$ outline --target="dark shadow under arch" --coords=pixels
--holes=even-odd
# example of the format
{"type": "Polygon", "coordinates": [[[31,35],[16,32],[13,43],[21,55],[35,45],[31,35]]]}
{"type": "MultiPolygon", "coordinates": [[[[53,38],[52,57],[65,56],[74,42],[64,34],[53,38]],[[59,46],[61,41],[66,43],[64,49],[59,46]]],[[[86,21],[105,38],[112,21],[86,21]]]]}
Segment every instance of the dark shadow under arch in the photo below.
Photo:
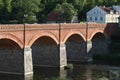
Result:
{"type": "Polygon", "coordinates": [[[109,53],[108,40],[103,33],[97,32],[99,33],[96,33],[93,37],[91,41],[92,43],[92,47],[88,53],[89,57],[93,57],[93,55],[104,55],[109,53]]]}
{"type": "Polygon", "coordinates": [[[81,36],[77,34],[74,34],[70,36],[67,40],[65,44],[66,44],[66,47],[67,59],[68,62],[82,62],[83,61],[85,56],[86,44],[82,37],[81,36]]]}
{"type": "Polygon", "coordinates": [[[9,39],[0,39],[0,71],[6,72],[19,73],[23,73],[24,69],[23,64],[24,64],[23,59],[24,61],[23,51],[19,45],[13,41],[9,39]]]}
{"type": "Polygon", "coordinates": [[[43,37],[38,38],[33,44],[31,48],[32,48],[33,62],[34,66],[38,66],[53,67],[58,67],[59,65],[59,52],[58,54],[59,50],[58,51],[59,47],[55,41],[51,38],[47,36],[43,36],[43,37]]]}

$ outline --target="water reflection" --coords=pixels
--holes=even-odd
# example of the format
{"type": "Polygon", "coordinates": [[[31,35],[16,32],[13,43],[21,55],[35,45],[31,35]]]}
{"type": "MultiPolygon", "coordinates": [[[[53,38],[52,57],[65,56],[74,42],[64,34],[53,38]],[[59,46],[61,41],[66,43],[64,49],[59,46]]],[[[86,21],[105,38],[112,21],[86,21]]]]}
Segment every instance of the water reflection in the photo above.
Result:
{"type": "Polygon", "coordinates": [[[111,80],[120,80],[120,70],[110,70],[110,75],[109,75],[111,80]]]}
{"type": "Polygon", "coordinates": [[[34,75],[27,76],[23,77],[25,76],[11,75],[6,75],[0,74],[0,80],[120,80],[120,69],[119,67],[115,68],[117,67],[114,68],[109,66],[104,66],[88,65],[74,65],[74,69],[70,70],[67,70],[55,68],[45,68],[41,67],[37,68],[34,68],[34,75]]]}
{"type": "Polygon", "coordinates": [[[0,74],[0,80],[23,80],[25,78],[23,76],[13,75],[0,74]]]}
{"type": "Polygon", "coordinates": [[[67,76],[67,71],[63,69],[65,68],[60,68],[60,70],[59,74],[60,78],[66,78],[67,76]]]}
{"type": "Polygon", "coordinates": [[[86,80],[92,80],[92,68],[89,66],[87,66],[86,73],[86,80]]]}
{"type": "Polygon", "coordinates": [[[33,75],[27,76],[14,75],[2,74],[0,74],[0,80],[33,80],[33,75]]]}
{"type": "Polygon", "coordinates": [[[33,75],[28,75],[30,76],[24,76],[24,79],[22,80],[33,80],[33,75]]]}

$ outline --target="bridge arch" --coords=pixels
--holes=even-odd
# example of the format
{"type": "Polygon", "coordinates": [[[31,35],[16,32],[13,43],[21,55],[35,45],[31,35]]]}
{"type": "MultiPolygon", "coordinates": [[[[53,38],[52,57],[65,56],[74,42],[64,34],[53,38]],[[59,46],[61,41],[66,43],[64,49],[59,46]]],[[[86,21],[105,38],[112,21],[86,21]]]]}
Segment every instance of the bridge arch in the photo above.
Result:
{"type": "Polygon", "coordinates": [[[107,34],[105,34],[103,30],[98,30],[94,32],[90,35],[89,40],[91,41],[94,36],[98,33],[100,33],[104,35],[106,39],[107,38],[108,38],[107,34]]]}
{"type": "Polygon", "coordinates": [[[77,35],[76,34],[82,37],[82,38],[85,42],[86,40],[85,36],[80,32],[78,31],[73,31],[69,33],[64,37],[64,38],[62,42],[65,43],[68,39],[70,37],[73,35],[77,35]]]}
{"type": "Polygon", "coordinates": [[[34,39],[33,42],[34,42],[31,46],[32,51],[33,63],[34,66],[45,66],[54,67],[58,67],[59,65],[59,46],[57,40],[54,35],[48,33],[44,34],[46,33],[42,33],[42,34],[34,36],[33,39],[34,39]]]}
{"type": "Polygon", "coordinates": [[[67,60],[68,63],[71,62],[69,63],[74,62],[82,62],[83,58],[85,55],[86,45],[85,38],[81,33],[75,32],[76,33],[71,33],[65,38],[64,42],[66,46],[66,50],[67,60]]]}
{"type": "Polygon", "coordinates": [[[0,39],[9,39],[13,41],[19,45],[21,49],[22,48],[24,47],[24,43],[18,38],[12,34],[8,33],[4,34],[6,33],[2,34],[0,34],[0,39]]]}
{"type": "Polygon", "coordinates": [[[36,34],[32,37],[28,43],[29,46],[33,46],[32,45],[35,41],[41,37],[45,37],[43,36],[49,37],[55,41],[57,45],[58,43],[59,45],[59,40],[58,39],[53,33],[49,32],[41,32],[40,34],[36,34]]]}
{"type": "Polygon", "coordinates": [[[21,41],[15,36],[11,34],[0,34],[0,65],[1,63],[0,70],[1,72],[10,73],[8,72],[13,73],[14,73],[18,74],[23,73],[24,69],[22,65],[24,64],[23,60],[24,61],[23,53],[24,55],[23,50],[23,45],[22,41],[21,41]]]}
{"type": "Polygon", "coordinates": [[[101,55],[108,54],[109,53],[108,40],[106,34],[104,34],[104,33],[99,31],[99,32],[94,33],[94,34],[90,42],[91,42],[92,46],[88,53],[89,53],[88,56],[93,57],[93,55],[101,55]]]}

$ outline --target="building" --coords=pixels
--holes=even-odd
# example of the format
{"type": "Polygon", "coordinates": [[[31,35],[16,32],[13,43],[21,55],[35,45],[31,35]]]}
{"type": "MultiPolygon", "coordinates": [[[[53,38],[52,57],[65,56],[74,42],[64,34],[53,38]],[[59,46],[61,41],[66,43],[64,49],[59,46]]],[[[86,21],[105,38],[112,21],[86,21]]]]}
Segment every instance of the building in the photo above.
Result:
{"type": "MultiPolygon", "coordinates": [[[[64,23],[65,21],[62,16],[62,13],[60,12],[55,12],[54,10],[50,12],[47,16],[46,24],[47,23],[64,23]]],[[[70,22],[69,20],[67,23],[78,23],[78,17],[74,15],[73,16],[73,17],[70,22]]]]}
{"type": "Polygon", "coordinates": [[[87,21],[87,22],[91,22],[104,23],[118,23],[118,18],[120,15],[120,6],[104,7],[106,6],[95,6],[95,7],[91,9],[91,10],[87,12],[87,17],[86,15],[87,21]]]}

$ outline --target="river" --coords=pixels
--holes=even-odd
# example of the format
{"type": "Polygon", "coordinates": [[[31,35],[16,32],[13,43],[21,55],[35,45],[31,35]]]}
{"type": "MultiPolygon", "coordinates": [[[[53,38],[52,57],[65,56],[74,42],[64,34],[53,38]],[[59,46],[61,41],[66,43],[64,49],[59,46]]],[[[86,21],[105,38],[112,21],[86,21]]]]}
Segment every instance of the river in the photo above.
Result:
{"type": "Polygon", "coordinates": [[[0,80],[120,80],[120,67],[111,66],[107,65],[96,65],[90,64],[80,65],[76,64],[78,65],[72,65],[75,67],[72,69],[66,70],[62,69],[54,68],[36,67],[34,67],[34,75],[24,77],[24,76],[13,75],[1,74],[0,75],[0,80]]]}

